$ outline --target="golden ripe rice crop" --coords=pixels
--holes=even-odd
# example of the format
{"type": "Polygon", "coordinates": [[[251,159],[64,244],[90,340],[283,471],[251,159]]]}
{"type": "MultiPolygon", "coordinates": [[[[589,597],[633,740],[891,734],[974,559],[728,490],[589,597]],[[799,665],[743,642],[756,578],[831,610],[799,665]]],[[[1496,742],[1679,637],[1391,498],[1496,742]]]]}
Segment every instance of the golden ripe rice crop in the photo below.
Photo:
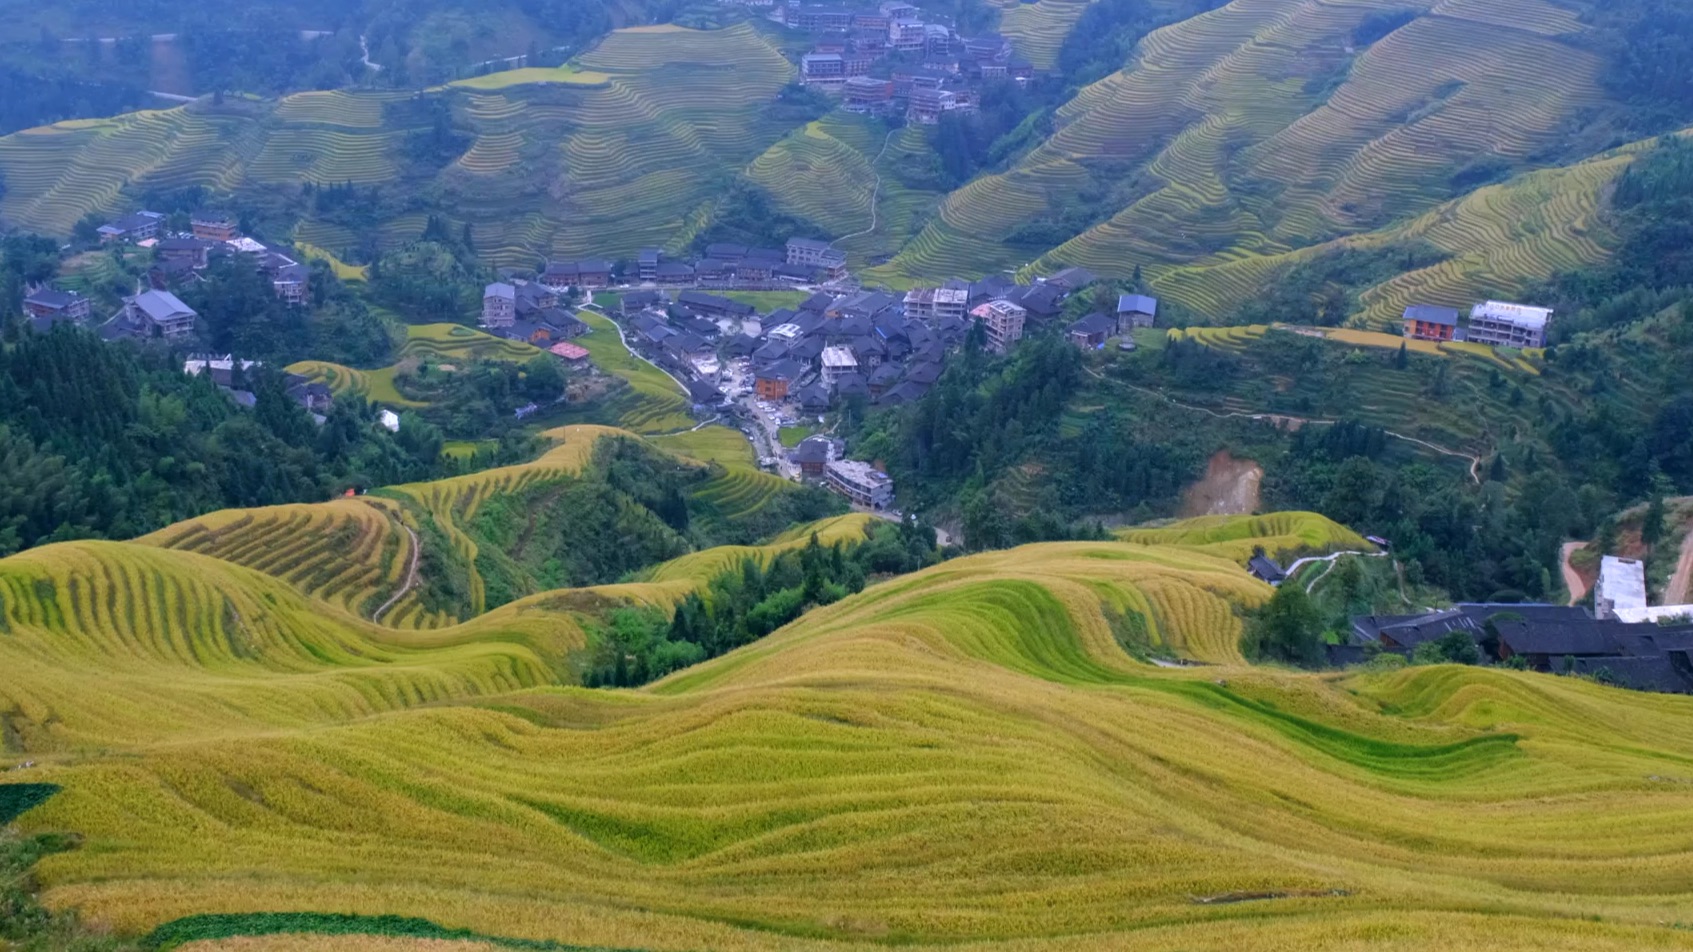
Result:
{"type": "MultiPolygon", "coordinates": [[[[23,832],[74,830],[82,844],[37,864],[43,900],[100,928],[205,952],[369,949],[438,952],[560,944],[618,949],[842,952],[898,944],[939,950],[1626,949],[1684,947],[1693,898],[1691,701],[1522,672],[1446,666],[1340,677],[1248,668],[1238,658],[1239,613],[1271,595],[1237,564],[1244,547],[1334,549],[1362,541],[1313,514],[1185,521],[1112,541],[1052,543],[956,559],[817,609],[760,641],[636,691],[574,688],[574,659],[588,643],[574,608],[598,597],[668,606],[722,565],[771,550],[702,553],[626,585],[531,596],[463,624],[423,633],[369,624],[244,545],[245,513],[206,517],[141,543],[66,542],[0,560],[0,736],[8,761],[35,764],[4,776],[63,788],[15,822],[23,832]],[[1117,640],[1130,617],[1154,646],[1214,665],[1158,669],[1132,660],[1117,640]]],[[[382,533],[397,496],[267,512],[280,542],[382,533]]],[[[525,476],[521,470],[402,492],[458,517],[525,476]]],[[[538,467],[570,468],[597,433],[574,429],[538,467]]],[[[862,531],[862,516],[790,532],[777,547],[862,531]]],[[[358,541],[344,544],[351,565],[389,566],[358,541]]],[[[331,568],[323,546],[301,548],[331,568]]]]}

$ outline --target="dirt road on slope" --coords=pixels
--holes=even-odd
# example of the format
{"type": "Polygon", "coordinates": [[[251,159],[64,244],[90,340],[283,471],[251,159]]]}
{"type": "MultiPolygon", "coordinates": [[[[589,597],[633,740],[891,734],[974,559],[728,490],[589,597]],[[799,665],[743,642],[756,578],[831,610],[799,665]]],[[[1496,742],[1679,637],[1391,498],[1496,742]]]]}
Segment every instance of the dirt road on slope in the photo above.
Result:
{"type": "Polygon", "coordinates": [[[379,622],[384,614],[417,586],[419,578],[420,542],[415,532],[410,527],[400,525],[410,538],[411,544],[410,558],[405,581],[401,588],[373,613],[371,621],[379,622]]]}
{"type": "MultiPolygon", "coordinates": [[[[1574,553],[1585,547],[1586,542],[1565,542],[1561,551],[1561,567],[1563,579],[1569,594],[1569,605],[1573,606],[1579,604],[1588,594],[1588,584],[1572,565],[1570,560],[1574,553]]],[[[1684,547],[1684,560],[1687,553],[1684,547]]]]}
{"type": "Polygon", "coordinates": [[[1666,587],[1662,603],[1668,605],[1687,605],[1690,585],[1693,580],[1693,531],[1689,531],[1682,541],[1677,567],[1670,581],[1666,587]]]}

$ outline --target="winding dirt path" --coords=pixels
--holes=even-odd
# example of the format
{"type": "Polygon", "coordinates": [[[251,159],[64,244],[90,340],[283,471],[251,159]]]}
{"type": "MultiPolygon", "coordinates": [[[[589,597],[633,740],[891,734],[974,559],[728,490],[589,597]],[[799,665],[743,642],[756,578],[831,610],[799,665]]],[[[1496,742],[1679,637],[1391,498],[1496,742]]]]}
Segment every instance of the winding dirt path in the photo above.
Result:
{"type": "MultiPolygon", "coordinates": [[[[1571,560],[1573,554],[1585,547],[1587,543],[1579,541],[1570,541],[1562,544],[1560,564],[1563,580],[1569,595],[1568,605],[1573,606],[1577,605],[1588,595],[1588,585],[1572,565],[1571,560]]],[[[1684,545],[1683,556],[1684,564],[1688,553],[1684,545]]]]}
{"type": "Polygon", "coordinates": [[[1688,605],[1688,595],[1690,584],[1693,580],[1693,531],[1689,531],[1682,541],[1678,564],[1674,574],[1665,589],[1663,604],[1670,605],[1688,605]]]}
{"type": "Polygon", "coordinates": [[[373,613],[371,620],[377,623],[388,610],[416,587],[418,582],[420,551],[420,542],[415,532],[409,527],[402,524],[401,528],[407,533],[411,542],[411,551],[406,581],[402,587],[373,613]]]}
{"type": "Polygon", "coordinates": [[[870,201],[871,223],[870,228],[851,234],[842,236],[830,242],[830,247],[833,248],[841,242],[873,233],[878,226],[878,209],[879,193],[883,180],[882,174],[876,170],[876,164],[884,157],[894,135],[901,131],[900,129],[891,130],[885,138],[881,148],[869,164],[875,174],[875,180],[870,201]]]}

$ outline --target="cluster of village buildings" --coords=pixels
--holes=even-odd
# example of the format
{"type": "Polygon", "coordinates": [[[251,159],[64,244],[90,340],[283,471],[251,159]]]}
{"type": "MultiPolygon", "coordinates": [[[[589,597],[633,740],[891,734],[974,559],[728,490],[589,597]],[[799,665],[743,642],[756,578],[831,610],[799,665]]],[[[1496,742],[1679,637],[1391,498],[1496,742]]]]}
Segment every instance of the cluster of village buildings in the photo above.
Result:
{"type": "MultiPolygon", "coordinates": [[[[685,384],[697,413],[718,413],[745,397],[798,415],[820,415],[856,399],[873,406],[895,406],[921,399],[940,377],[947,359],[962,346],[974,323],[980,324],[986,348],[1000,354],[1014,350],[1030,323],[1059,321],[1072,297],[1096,281],[1085,269],[1071,268],[1024,285],[998,274],[978,281],[954,280],[904,293],[829,287],[830,280],[844,277],[844,256],[824,242],[796,237],[781,251],[714,244],[697,263],[677,261],[655,250],[640,253],[633,273],[618,275],[607,261],[548,262],[537,275],[507,274],[484,290],[483,326],[490,332],[544,346],[587,330],[555,304],[570,289],[590,290],[612,286],[620,278],[643,286],[622,292],[617,306],[629,346],[685,384]],[[760,314],[755,307],[714,290],[822,287],[797,306],[760,314]]],[[[893,488],[884,473],[819,448],[828,441],[802,443],[791,460],[803,475],[817,478],[861,505],[881,509],[891,504],[893,488]]],[[[1109,339],[1155,323],[1159,302],[1146,294],[1121,295],[1114,313],[1096,313],[1065,325],[1068,338],[1079,347],[1099,348],[1109,339]]]]}
{"type": "Polygon", "coordinates": [[[901,115],[918,124],[936,124],[945,113],[975,111],[983,84],[997,79],[1026,83],[1034,74],[1033,64],[1015,54],[1010,41],[998,33],[963,37],[946,23],[934,22],[911,4],[890,0],[874,7],[792,4],[776,9],[772,17],[788,27],[814,34],[813,46],[800,59],[800,76],[806,86],[840,97],[846,110],[873,115],[901,115]]]}
{"type": "Polygon", "coordinates": [[[1545,346],[1547,329],[1553,313],[1553,309],[1491,300],[1473,305],[1467,324],[1460,326],[1460,312],[1454,308],[1418,304],[1407,307],[1402,315],[1404,336],[1419,340],[1470,342],[1495,346],[1519,348],[1541,348],[1545,346]]]}
{"type": "MultiPolygon", "coordinates": [[[[1640,690],[1684,694],[1693,693],[1693,605],[1649,606],[1643,562],[1606,555],[1602,557],[1592,611],[1579,606],[1503,603],[1463,603],[1450,608],[1403,615],[1368,615],[1354,617],[1347,641],[1327,647],[1329,663],[1340,666],[1360,663],[1379,653],[1411,657],[1419,646],[1458,635],[1470,641],[1486,663],[1520,663],[1532,670],[1588,676],[1640,690]]],[[[1254,575],[1273,584],[1281,584],[1285,576],[1273,562],[1259,555],[1249,565],[1254,575]]]]}
{"type": "MultiPolygon", "coordinates": [[[[241,234],[235,217],[221,211],[201,211],[191,216],[189,233],[170,233],[165,227],[166,215],[150,211],[139,211],[112,221],[97,230],[104,244],[129,244],[152,251],[152,263],[134,294],[124,297],[122,308],[99,324],[99,333],[107,339],[134,338],[184,339],[194,333],[198,316],[175,292],[200,280],[215,259],[229,257],[243,257],[268,279],[277,297],[289,305],[304,306],[310,303],[310,268],[279,249],[241,234]]],[[[45,285],[31,291],[24,300],[24,311],[37,330],[44,331],[61,322],[88,324],[94,320],[90,300],[78,293],[45,285]]]]}

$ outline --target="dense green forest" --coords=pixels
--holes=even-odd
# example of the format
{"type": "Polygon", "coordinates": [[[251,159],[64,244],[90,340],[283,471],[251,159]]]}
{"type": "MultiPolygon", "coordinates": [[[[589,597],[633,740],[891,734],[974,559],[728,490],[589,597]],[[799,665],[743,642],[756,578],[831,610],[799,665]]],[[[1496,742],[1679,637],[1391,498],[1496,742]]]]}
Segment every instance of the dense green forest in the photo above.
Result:
{"type": "Polygon", "coordinates": [[[781,553],[764,566],[750,559],[712,579],[703,592],[691,593],[668,619],[662,611],[625,608],[613,610],[595,637],[596,650],[582,681],[589,686],[635,686],[745,645],[794,620],[810,608],[830,604],[863,589],[869,578],[913,572],[939,560],[933,529],[910,519],[898,525],[876,523],[868,528],[865,541],[822,546],[814,533],[806,546],[781,553]]]}
{"type": "Polygon", "coordinates": [[[106,343],[90,333],[62,326],[47,335],[30,334],[0,350],[0,554],[47,542],[83,537],[130,538],[209,510],[323,499],[346,488],[417,480],[436,474],[441,446],[439,433],[419,421],[392,435],[377,425],[374,410],[355,398],[339,399],[322,427],[286,395],[280,374],[260,370],[248,382],[258,401],[251,411],[240,408],[209,380],[183,375],[179,358],[106,343]]]}

